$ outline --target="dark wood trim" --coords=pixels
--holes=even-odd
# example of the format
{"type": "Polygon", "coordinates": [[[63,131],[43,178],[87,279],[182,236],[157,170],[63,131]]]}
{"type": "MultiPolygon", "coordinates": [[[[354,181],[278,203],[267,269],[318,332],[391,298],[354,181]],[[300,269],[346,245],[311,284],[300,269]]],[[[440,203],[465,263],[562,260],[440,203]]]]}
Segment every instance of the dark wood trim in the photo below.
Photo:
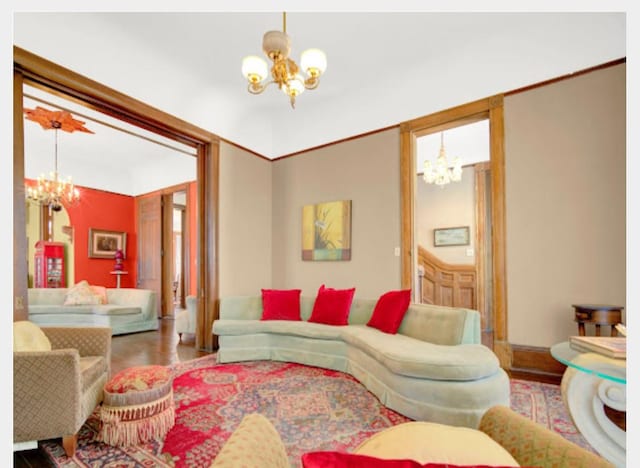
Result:
{"type": "Polygon", "coordinates": [[[163,192],[161,196],[161,214],[162,244],[162,261],[161,277],[162,289],[161,306],[160,308],[162,317],[171,317],[174,315],[172,278],[171,273],[173,270],[172,260],[173,262],[173,192],[165,193],[163,192]]]}
{"type": "Polygon", "coordinates": [[[198,158],[198,171],[204,175],[199,179],[198,188],[199,199],[205,198],[210,202],[205,206],[198,204],[198,246],[205,246],[210,253],[205,257],[203,248],[198,248],[198,265],[206,265],[198,270],[199,300],[199,309],[203,311],[198,316],[198,322],[196,336],[196,346],[201,349],[214,350],[218,348],[217,336],[211,333],[213,321],[218,318],[219,299],[218,262],[218,234],[219,178],[219,144],[215,143],[202,148],[203,156],[198,158]]]}
{"type": "Polygon", "coordinates": [[[352,140],[365,137],[399,127],[400,125],[396,124],[390,126],[355,135],[323,144],[277,157],[271,160],[273,162],[288,158],[312,151],[342,143],[352,140]]]}
{"type": "Polygon", "coordinates": [[[503,96],[497,95],[489,98],[490,145],[491,217],[492,275],[492,294],[494,351],[500,360],[502,367],[508,370],[511,366],[511,347],[508,341],[508,326],[506,259],[506,220],[505,197],[505,162],[504,139],[504,119],[503,96]]]}
{"type": "MultiPolygon", "coordinates": [[[[24,82],[98,111],[196,148],[198,156],[198,166],[197,180],[199,185],[197,204],[201,221],[198,225],[198,260],[197,264],[199,305],[196,346],[212,351],[214,342],[211,332],[213,306],[218,303],[218,262],[217,253],[219,154],[219,137],[212,133],[115,90],[18,47],[14,45],[14,72],[24,77],[24,81],[18,81],[20,88],[19,94],[14,91],[14,103],[19,100],[19,113],[14,109],[14,120],[22,120],[22,86],[24,82]]],[[[19,171],[24,163],[23,143],[24,133],[17,130],[14,121],[14,172],[17,159],[19,171]]],[[[26,274],[14,266],[14,275],[16,279],[23,277],[26,284],[26,274]]],[[[19,256],[25,256],[26,248],[13,250],[19,256]]],[[[24,197],[24,188],[15,195],[24,197]]],[[[14,174],[14,178],[24,174],[14,174]]]]}
{"type": "Polygon", "coordinates": [[[505,97],[528,91],[536,88],[545,86],[589,73],[626,63],[626,56],[615,60],[598,65],[550,79],[512,90],[504,93],[505,97]]]}
{"type": "Polygon", "coordinates": [[[531,380],[559,385],[561,382],[566,366],[553,358],[549,352],[549,348],[517,345],[511,345],[513,359],[511,367],[509,371],[510,377],[527,380],[531,380]]]}
{"type": "Polygon", "coordinates": [[[27,249],[25,187],[24,169],[23,106],[23,75],[14,69],[13,78],[13,263],[14,267],[13,274],[13,321],[28,320],[27,302],[28,282],[27,249]]]}
{"type": "Polygon", "coordinates": [[[273,160],[255,151],[238,144],[229,140],[224,138],[220,138],[220,141],[228,144],[242,150],[251,154],[259,158],[263,159],[267,161],[272,162],[273,160]]]}

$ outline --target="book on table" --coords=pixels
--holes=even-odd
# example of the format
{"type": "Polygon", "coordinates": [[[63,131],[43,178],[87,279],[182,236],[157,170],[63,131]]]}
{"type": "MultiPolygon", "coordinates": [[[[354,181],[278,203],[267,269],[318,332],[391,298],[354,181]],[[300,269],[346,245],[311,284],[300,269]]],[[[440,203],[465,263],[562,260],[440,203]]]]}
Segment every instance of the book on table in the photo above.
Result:
{"type": "Polygon", "coordinates": [[[596,352],[608,357],[619,359],[626,359],[626,337],[612,337],[590,336],[571,336],[569,341],[572,348],[578,351],[587,352],[596,352]]]}

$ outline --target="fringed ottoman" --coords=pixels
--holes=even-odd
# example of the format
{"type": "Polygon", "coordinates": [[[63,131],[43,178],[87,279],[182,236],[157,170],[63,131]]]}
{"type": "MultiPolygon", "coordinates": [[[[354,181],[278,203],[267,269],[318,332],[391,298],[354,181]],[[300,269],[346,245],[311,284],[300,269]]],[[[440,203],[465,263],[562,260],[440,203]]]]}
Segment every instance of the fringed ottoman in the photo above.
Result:
{"type": "Polygon", "coordinates": [[[167,367],[155,365],[134,367],[123,370],[111,378],[104,388],[104,399],[100,412],[101,428],[96,438],[107,444],[117,446],[129,446],[143,444],[153,439],[163,439],[175,421],[175,412],[172,389],[172,374],[167,367]]]}

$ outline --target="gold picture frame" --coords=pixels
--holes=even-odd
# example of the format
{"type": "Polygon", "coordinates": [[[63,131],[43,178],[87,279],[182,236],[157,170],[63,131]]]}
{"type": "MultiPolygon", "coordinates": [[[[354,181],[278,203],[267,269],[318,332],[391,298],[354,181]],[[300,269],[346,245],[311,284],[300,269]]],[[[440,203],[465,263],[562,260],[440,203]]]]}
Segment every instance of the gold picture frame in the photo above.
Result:
{"type": "Polygon", "coordinates": [[[113,259],[116,251],[118,250],[122,250],[124,258],[126,258],[126,232],[114,231],[90,228],[89,230],[88,249],[88,256],[91,258],[104,258],[113,259]]]}

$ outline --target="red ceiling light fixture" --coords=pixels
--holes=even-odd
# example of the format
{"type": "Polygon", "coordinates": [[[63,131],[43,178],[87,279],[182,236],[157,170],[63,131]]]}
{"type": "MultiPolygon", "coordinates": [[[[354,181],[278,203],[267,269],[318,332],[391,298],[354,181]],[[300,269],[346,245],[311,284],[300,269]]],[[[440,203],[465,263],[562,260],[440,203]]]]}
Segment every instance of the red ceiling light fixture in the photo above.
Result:
{"type": "Polygon", "coordinates": [[[94,132],[84,127],[84,122],[77,120],[67,111],[53,111],[38,106],[34,109],[24,109],[26,119],[39,123],[44,130],[55,130],[54,163],[54,169],[47,178],[43,173],[38,177],[36,186],[25,186],[26,198],[33,201],[49,207],[52,211],[61,211],[63,202],[72,204],[78,201],[80,197],[78,189],[74,185],[70,175],[64,180],[58,172],[58,129],[70,133],[77,131],[94,134],[94,132]]]}

